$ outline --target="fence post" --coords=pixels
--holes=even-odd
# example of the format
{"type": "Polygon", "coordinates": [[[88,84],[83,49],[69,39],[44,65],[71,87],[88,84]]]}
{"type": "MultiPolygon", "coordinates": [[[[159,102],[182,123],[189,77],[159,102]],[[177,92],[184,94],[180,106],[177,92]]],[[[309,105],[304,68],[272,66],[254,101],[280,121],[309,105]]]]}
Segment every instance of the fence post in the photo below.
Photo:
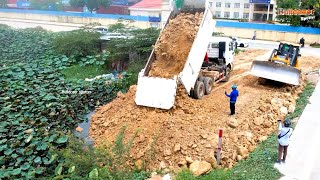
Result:
{"type": "Polygon", "coordinates": [[[217,164],[219,165],[221,160],[221,156],[222,142],[222,134],[223,130],[221,129],[219,129],[219,135],[218,142],[217,157],[217,164]]]}

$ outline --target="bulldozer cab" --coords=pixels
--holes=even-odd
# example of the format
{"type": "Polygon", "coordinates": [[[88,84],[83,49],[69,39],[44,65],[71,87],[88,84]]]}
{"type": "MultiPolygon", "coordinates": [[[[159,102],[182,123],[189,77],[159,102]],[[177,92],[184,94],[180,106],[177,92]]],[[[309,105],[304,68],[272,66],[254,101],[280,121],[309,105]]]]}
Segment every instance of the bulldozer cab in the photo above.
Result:
{"type": "Polygon", "coordinates": [[[281,63],[289,65],[293,67],[298,67],[298,58],[300,55],[300,45],[286,42],[280,42],[279,46],[276,53],[274,54],[270,60],[274,62],[281,63]]]}

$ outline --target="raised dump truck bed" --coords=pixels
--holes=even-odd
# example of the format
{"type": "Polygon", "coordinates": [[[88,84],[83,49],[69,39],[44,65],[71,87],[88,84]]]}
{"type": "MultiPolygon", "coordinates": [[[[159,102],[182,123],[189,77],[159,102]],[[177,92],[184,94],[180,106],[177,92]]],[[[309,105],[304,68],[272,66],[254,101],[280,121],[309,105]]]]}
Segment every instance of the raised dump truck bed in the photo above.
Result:
{"type": "MultiPolygon", "coordinates": [[[[185,88],[187,93],[190,94],[195,85],[202,67],[204,55],[206,54],[210,38],[214,30],[215,22],[212,18],[212,12],[207,8],[201,8],[195,9],[189,6],[187,12],[190,13],[202,12],[203,14],[201,22],[198,31],[194,40],[190,51],[183,69],[178,75],[172,78],[152,77],[148,75],[156,59],[155,50],[153,50],[145,67],[139,74],[138,77],[137,89],[135,101],[137,105],[159,108],[164,109],[169,109],[173,107],[175,100],[176,92],[179,81],[185,88]]],[[[167,21],[164,29],[168,26],[169,20],[175,17],[175,13],[173,11],[167,21]]],[[[181,36],[186,36],[185,34],[181,34],[181,36]]],[[[156,44],[158,43],[159,39],[158,39],[156,44]]]]}

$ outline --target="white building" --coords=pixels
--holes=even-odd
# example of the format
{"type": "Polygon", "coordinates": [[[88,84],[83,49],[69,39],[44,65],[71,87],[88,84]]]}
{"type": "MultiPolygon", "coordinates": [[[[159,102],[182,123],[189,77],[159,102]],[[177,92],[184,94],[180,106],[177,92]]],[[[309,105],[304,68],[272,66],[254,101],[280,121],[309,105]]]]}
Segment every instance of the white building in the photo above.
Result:
{"type": "Polygon", "coordinates": [[[259,1],[253,0],[209,0],[209,5],[213,13],[214,17],[218,18],[237,19],[247,19],[250,21],[266,21],[267,19],[271,20],[275,20],[276,14],[276,9],[275,11],[276,6],[274,0],[271,0],[269,5],[265,3],[249,3],[252,2],[259,2],[268,1],[266,0],[257,0],[259,1]]]}
{"type": "Polygon", "coordinates": [[[143,0],[129,7],[130,15],[135,16],[145,16],[149,17],[150,27],[160,28],[161,24],[162,4],[162,0],[143,0]]]}

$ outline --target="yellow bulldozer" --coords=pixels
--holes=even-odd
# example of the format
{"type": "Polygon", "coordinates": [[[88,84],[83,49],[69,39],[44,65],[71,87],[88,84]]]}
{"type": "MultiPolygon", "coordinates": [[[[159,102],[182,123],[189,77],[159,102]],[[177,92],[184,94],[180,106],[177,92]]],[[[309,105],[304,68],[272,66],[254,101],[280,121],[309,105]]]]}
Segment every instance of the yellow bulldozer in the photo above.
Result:
{"type": "Polygon", "coordinates": [[[263,78],[294,85],[300,85],[300,79],[301,71],[299,68],[299,64],[300,50],[300,46],[301,45],[287,42],[280,42],[278,49],[274,49],[269,57],[268,61],[253,61],[250,72],[252,75],[263,78]]]}

